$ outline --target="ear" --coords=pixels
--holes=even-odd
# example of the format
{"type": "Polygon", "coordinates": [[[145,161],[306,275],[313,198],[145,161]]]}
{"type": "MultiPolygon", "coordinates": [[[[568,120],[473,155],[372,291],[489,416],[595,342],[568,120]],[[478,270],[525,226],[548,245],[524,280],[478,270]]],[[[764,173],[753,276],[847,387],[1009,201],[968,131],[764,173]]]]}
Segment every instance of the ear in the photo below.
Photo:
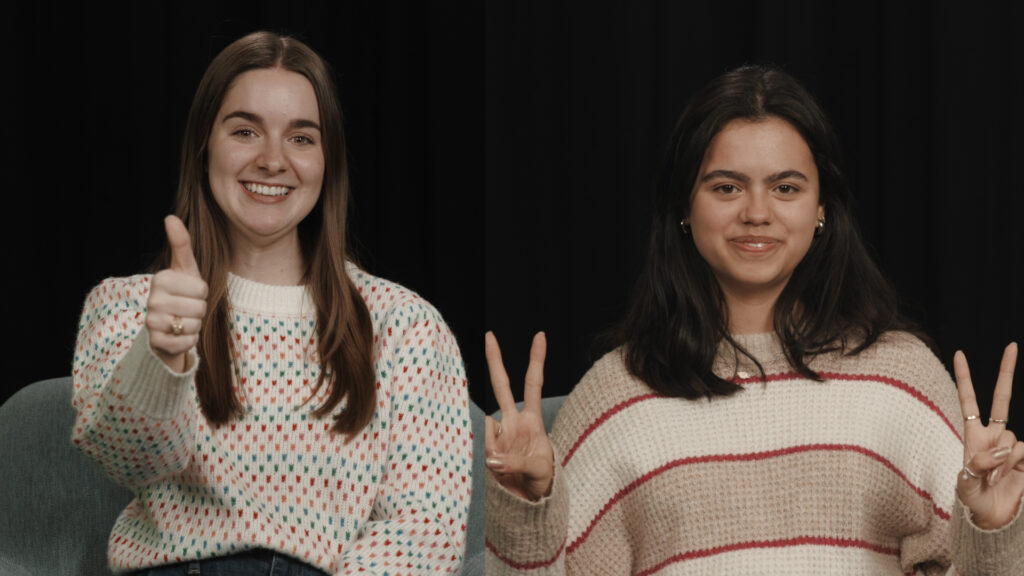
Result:
{"type": "Polygon", "coordinates": [[[819,205],[818,207],[817,216],[817,220],[825,220],[825,210],[823,205],[819,205]]]}

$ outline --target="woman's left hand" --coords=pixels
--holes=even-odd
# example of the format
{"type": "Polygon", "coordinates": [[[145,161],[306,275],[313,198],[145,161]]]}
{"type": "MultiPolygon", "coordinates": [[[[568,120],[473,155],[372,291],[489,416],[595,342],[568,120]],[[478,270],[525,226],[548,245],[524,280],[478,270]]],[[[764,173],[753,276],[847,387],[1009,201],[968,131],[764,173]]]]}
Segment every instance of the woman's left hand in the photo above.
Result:
{"type": "Polygon", "coordinates": [[[1006,525],[1016,516],[1024,490],[1024,442],[1018,441],[1013,433],[1007,429],[1007,423],[1013,376],[1017,355],[1017,343],[1011,343],[1004,351],[994,393],[990,417],[987,426],[982,423],[966,358],[961,350],[955,353],[954,370],[958,386],[958,394],[964,421],[964,467],[958,475],[957,490],[961,501],[971,512],[974,524],[983,529],[997,529],[1006,525]]]}

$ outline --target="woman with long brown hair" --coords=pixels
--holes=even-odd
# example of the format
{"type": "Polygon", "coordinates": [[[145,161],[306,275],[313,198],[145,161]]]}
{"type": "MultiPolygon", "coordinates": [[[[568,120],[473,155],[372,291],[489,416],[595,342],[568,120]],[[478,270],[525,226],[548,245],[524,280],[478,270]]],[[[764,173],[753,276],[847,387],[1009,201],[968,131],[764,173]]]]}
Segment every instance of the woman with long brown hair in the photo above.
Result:
{"type": "Polygon", "coordinates": [[[457,342],[437,311],[415,293],[359,269],[347,256],[345,230],[348,181],[342,115],[328,67],[314,51],[294,39],[260,31],[233,42],[212,61],[198,86],[186,127],[175,212],[165,220],[167,247],[151,274],[105,280],[89,294],[81,320],[74,363],[76,421],[73,441],[116,481],[135,490],[136,497],[113,527],[108,552],[111,569],[149,574],[208,573],[231,569],[254,575],[290,566],[288,574],[455,572],[461,561],[469,501],[471,448],[466,381],[457,342]]]}
{"type": "Polygon", "coordinates": [[[837,139],[819,105],[794,78],[775,68],[750,66],[721,75],[693,97],[676,126],[654,198],[648,256],[624,318],[613,335],[613,350],[596,362],[564,402],[548,439],[540,410],[545,339],[539,334],[533,342],[522,411],[516,409],[495,338],[487,336],[488,361],[502,419],[487,426],[487,568],[489,574],[1023,574],[1024,445],[1006,427],[1017,344],[1006,348],[987,426],[982,423],[964,355],[953,358],[960,394],[918,330],[898,313],[896,294],[869,257],[854,223],[850,193],[840,166],[837,139]]]}

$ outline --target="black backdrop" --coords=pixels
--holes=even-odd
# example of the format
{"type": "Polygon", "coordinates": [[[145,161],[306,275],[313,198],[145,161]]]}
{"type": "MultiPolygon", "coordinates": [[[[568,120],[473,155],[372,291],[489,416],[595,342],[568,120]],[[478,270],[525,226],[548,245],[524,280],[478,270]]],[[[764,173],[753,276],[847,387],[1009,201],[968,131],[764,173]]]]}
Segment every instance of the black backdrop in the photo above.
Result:
{"type": "MultiPolygon", "coordinates": [[[[15,315],[8,328],[16,343],[0,398],[37,379],[68,374],[79,308],[88,289],[105,276],[130,274],[143,268],[162,241],[161,219],[171,205],[183,125],[193,90],[209,59],[228,42],[259,27],[296,34],[334,64],[346,115],[355,205],[351,223],[363,263],[372,271],[416,289],[440,309],[460,340],[475,401],[493,410],[482,349],[483,330],[497,331],[514,381],[520,382],[531,333],[543,328],[549,339],[546,394],[567,393],[593,360],[593,337],[617,319],[640,263],[646,231],[648,191],[672,126],[690,94],[712,77],[743,62],[773,62],[796,74],[819,97],[841,135],[864,236],[904,299],[906,310],[934,336],[947,366],[958,347],[970,358],[985,414],[1003,345],[1022,338],[1022,187],[1017,171],[1023,157],[1021,9],[1016,3],[671,1],[651,2],[327,2],[323,3],[225,2],[210,5],[154,4],[117,13],[19,2],[4,25],[15,65],[8,138],[16,188],[7,198],[8,300],[15,315]]],[[[1024,391],[1019,383],[1014,412],[1022,415],[1024,391]]]]}

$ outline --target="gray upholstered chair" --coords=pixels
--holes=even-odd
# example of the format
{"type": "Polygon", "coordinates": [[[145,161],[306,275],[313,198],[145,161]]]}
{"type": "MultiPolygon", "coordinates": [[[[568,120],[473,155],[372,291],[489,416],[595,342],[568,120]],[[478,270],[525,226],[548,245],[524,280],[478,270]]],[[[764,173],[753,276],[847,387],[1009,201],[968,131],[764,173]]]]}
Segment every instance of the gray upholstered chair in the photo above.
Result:
{"type": "MultiPolygon", "coordinates": [[[[38,382],[21,390],[0,407],[0,572],[0,576],[93,576],[109,574],[105,557],[108,535],[116,517],[132,498],[131,491],[113,483],[69,442],[74,416],[71,404],[71,379],[66,377],[38,382]]],[[[461,575],[476,576],[484,574],[484,508],[482,495],[484,472],[483,457],[475,457],[473,465],[473,496],[470,507],[466,558],[461,575]]],[[[484,414],[474,403],[471,409],[475,456],[484,453],[484,414]]]]}

